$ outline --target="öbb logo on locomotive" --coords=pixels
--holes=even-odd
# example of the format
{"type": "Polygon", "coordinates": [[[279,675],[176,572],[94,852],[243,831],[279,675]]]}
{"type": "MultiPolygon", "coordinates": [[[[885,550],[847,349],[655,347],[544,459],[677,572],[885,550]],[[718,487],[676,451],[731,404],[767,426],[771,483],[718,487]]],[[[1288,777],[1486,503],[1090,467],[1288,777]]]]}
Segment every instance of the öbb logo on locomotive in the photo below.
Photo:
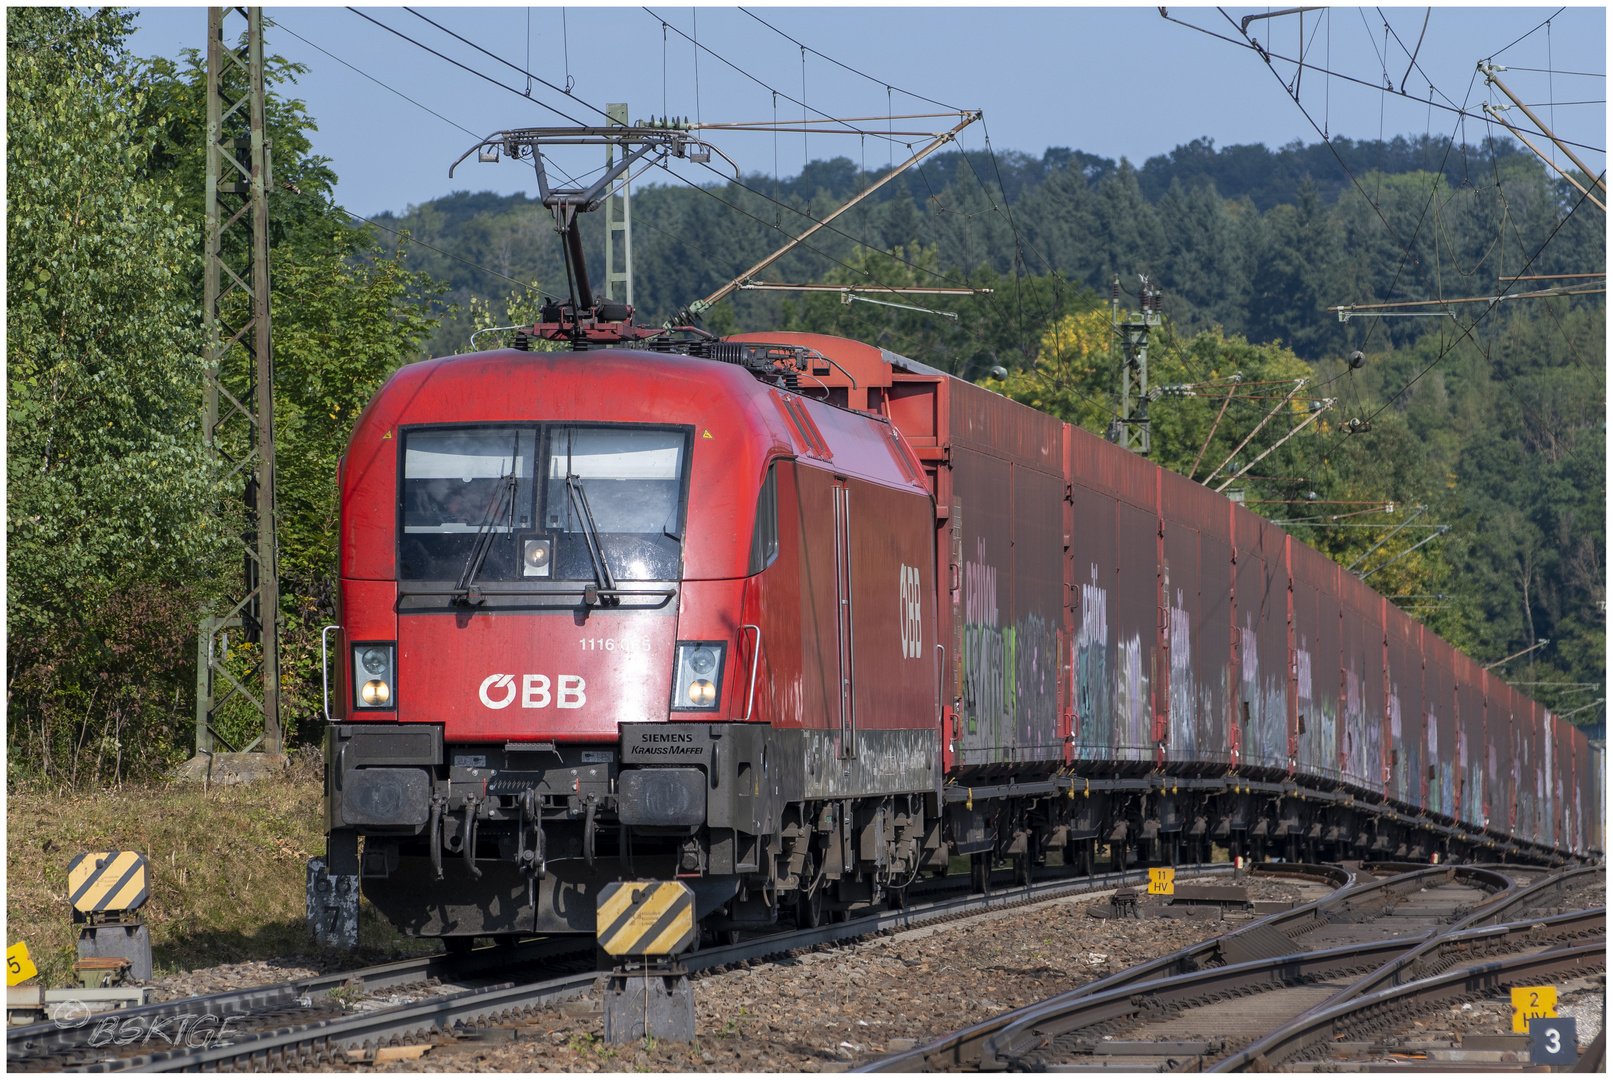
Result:
{"type": "Polygon", "coordinates": [[[652,349],[578,337],[568,351],[493,350],[403,366],[359,417],[341,470],[340,633],[326,754],[328,861],[406,935],[449,938],[594,933],[598,896],[615,881],[685,881],[701,924],[724,933],[875,909],[954,857],[1058,862],[1089,871],[1106,846],[1117,864],[1205,860],[1212,844],[1244,856],[1399,859],[1587,858],[1601,849],[1600,747],[1433,636],[1340,567],[1252,512],[1078,428],[890,351],[835,337],[786,334],[661,338],[652,349]],[[806,359],[782,375],[778,357],[806,359]],[[720,416],[721,439],[701,435],[720,416]]]}
{"type": "MultiPolygon", "coordinates": [[[[586,683],[582,676],[574,675],[561,675],[557,676],[555,693],[551,696],[551,682],[548,676],[540,674],[528,674],[520,677],[520,703],[522,708],[533,709],[546,708],[553,702],[558,709],[578,709],[586,704],[586,683]]],[[[489,709],[502,710],[517,701],[516,675],[495,673],[482,681],[479,690],[480,701],[489,709]],[[490,691],[502,690],[502,696],[495,698],[490,691]]]]}

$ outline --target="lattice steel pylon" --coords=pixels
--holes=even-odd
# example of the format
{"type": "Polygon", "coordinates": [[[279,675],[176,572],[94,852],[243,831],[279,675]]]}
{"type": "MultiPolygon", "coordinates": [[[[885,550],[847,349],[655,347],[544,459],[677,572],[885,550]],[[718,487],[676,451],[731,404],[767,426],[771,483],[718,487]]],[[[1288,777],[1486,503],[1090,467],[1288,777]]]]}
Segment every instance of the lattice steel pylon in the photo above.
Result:
{"type": "MultiPolygon", "coordinates": [[[[628,180],[625,175],[613,187],[612,193],[605,201],[606,227],[604,297],[609,300],[633,304],[632,249],[630,195],[628,180]]],[[[629,127],[627,103],[607,103],[608,126],[629,127]]],[[[612,144],[606,144],[606,170],[613,166],[616,147],[612,144]]],[[[624,145],[622,151],[625,156],[628,148],[624,145]]]]}
{"type": "Polygon", "coordinates": [[[270,143],[266,136],[262,8],[208,8],[204,298],[205,366],[204,442],[224,484],[239,476],[244,485],[243,577],[223,615],[202,611],[198,641],[196,744],[198,754],[213,752],[219,708],[239,694],[263,715],[263,734],[239,749],[281,753],[279,628],[271,342],[268,195],[271,178],[270,143]],[[239,677],[230,668],[228,633],[238,626],[246,643],[261,645],[255,674],[261,677],[261,699],[250,690],[254,671],[239,677]],[[246,17],[246,44],[238,48],[226,44],[225,23],[231,12],[246,17]]]}
{"type": "Polygon", "coordinates": [[[1118,392],[1119,408],[1112,429],[1112,441],[1125,448],[1146,455],[1151,451],[1151,424],[1148,411],[1151,401],[1148,380],[1148,339],[1151,331],[1161,325],[1161,293],[1151,287],[1146,277],[1141,278],[1140,310],[1121,311],[1119,278],[1116,274],[1112,287],[1111,315],[1115,338],[1121,354],[1118,392]]]}

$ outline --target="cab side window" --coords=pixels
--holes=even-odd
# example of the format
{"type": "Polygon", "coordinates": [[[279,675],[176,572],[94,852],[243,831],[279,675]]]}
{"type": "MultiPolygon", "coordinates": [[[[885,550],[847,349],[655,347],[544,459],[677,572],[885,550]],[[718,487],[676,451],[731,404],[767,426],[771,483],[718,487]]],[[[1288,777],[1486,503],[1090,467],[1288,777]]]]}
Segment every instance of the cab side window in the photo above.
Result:
{"type": "Polygon", "coordinates": [[[778,555],[779,541],[777,486],[777,463],[769,468],[761,488],[758,500],[755,525],[751,547],[748,574],[753,575],[760,572],[772,563],[778,555]]]}

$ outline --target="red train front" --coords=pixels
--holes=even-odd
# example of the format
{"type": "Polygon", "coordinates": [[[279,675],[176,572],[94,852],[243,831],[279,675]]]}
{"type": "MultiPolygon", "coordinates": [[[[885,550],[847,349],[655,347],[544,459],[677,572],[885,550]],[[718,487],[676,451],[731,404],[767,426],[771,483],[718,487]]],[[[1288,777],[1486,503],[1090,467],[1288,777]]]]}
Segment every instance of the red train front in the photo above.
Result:
{"type": "Polygon", "coordinates": [[[884,417],[824,405],[756,379],[741,363],[632,349],[578,352],[491,352],[429,361],[400,369],[360,418],[341,470],[341,699],[345,706],[326,743],[331,872],[362,873],[363,894],[406,933],[448,937],[593,930],[596,888],[624,877],[686,879],[708,924],[730,929],[773,922],[782,903],[814,920],[823,907],[871,903],[929,865],[945,866],[938,825],[940,694],[935,632],[934,505],[914,455],[884,417]]]}

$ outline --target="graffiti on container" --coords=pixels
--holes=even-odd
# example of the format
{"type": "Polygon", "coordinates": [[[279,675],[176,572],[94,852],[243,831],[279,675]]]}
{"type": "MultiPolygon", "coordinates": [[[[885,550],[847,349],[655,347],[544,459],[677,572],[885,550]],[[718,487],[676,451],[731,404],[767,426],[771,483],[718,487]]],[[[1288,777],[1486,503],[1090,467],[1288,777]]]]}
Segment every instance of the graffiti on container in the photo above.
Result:
{"type": "Polygon", "coordinates": [[[1345,708],[1345,736],[1340,748],[1340,766],[1346,777],[1359,781],[1367,776],[1365,765],[1366,757],[1364,713],[1362,697],[1362,683],[1359,675],[1352,666],[1344,672],[1345,708]]]}
{"type": "Polygon", "coordinates": [[[1390,729],[1390,745],[1384,758],[1384,782],[1386,795],[1404,795],[1404,780],[1407,764],[1399,755],[1398,750],[1402,745],[1402,721],[1398,687],[1392,687],[1386,707],[1390,729]]]}
{"type": "Polygon", "coordinates": [[[1254,626],[1254,614],[1246,613],[1244,626],[1240,628],[1240,649],[1243,679],[1242,700],[1247,704],[1249,725],[1243,752],[1245,762],[1285,766],[1287,759],[1286,727],[1287,703],[1286,675],[1281,664],[1274,665],[1268,675],[1263,676],[1259,653],[1259,641],[1254,626]]]}
{"type": "Polygon", "coordinates": [[[1426,795],[1432,798],[1432,805],[1425,798],[1423,803],[1438,812],[1449,812],[1448,792],[1450,775],[1449,770],[1438,770],[1438,720],[1434,712],[1429,710],[1424,719],[1427,749],[1426,763],[1436,766],[1436,776],[1434,784],[1427,782],[1426,773],[1421,774],[1425,780],[1423,787],[1426,795]]]}
{"type": "Polygon", "coordinates": [[[1262,747],[1259,728],[1259,665],[1258,642],[1253,629],[1252,617],[1245,615],[1245,625],[1238,629],[1241,666],[1240,705],[1235,719],[1242,727],[1241,751],[1244,763],[1252,763],[1259,760],[1262,747]]]}
{"type": "Polygon", "coordinates": [[[1108,758],[1111,747],[1112,717],[1108,688],[1108,590],[1098,585],[1099,573],[1096,563],[1090,565],[1091,582],[1081,585],[1080,625],[1072,644],[1072,698],[1075,709],[1075,757],[1082,759],[1108,758]]]}
{"type": "Polygon", "coordinates": [[[1546,716],[1544,724],[1540,725],[1540,733],[1546,737],[1542,741],[1542,755],[1545,759],[1536,775],[1540,790],[1540,799],[1536,806],[1536,819],[1540,824],[1540,832],[1544,833],[1541,838],[1547,843],[1557,843],[1554,826],[1558,816],[1552,812],[1552,781],[1557,775],[1557,769],[1552,768],[1552,746],[1556,740],[1552,736],[1552,717],[1546,716]]]}
{"type": "Polygon", "coordinates": [[[1046,748],[1056,745],[1058,708],[1057,689],[1058,640],[1055,624],[1034,613],[1028,613],[1018,620],[1011,634],[1017,724],[1017,748],[1022,759],[1029,760],[1046,757],[1046,748]]]}
{"type": "Polygon", "coordinates": [[[986,745],[1003,746],[1009,701],[1012,694],[1008,661],[1011,648],[1010,639],[999,626],[998,569],[986,563],[984,538],[977,540],[976,558],[966,561],[964,569],[965,645],[964,707],[968,720],[968,734],[987,733],[986,745]]]}
{"type": "Polygon", "coordinates": [[[1328,773],[1334,769],[1333,755],[1325,752],[1336,744],[1333,738],[1333,717],[1324,713],[1325,706],[1314,699],[1314,688],[1312,678],[1312,657],[1306,636],[1302,635],[1295,656],[1299,724],[1298,751],[1299,760],[1319,772],[1328,773]]]}
{"type": "Polygon", "coordinates": [[[1490,823],[1491,815],[1490,798],[1495,792],[1499,782],[1497,749],[1495,743],[1491,742],[1488,748],[1488,760],[1487,764],[1488,786],[1484,803],[1482,822],[1487,828],[1490,823]]]}
{"type": "Polygon", "coordinates": [[[1152,722],[1149,698],[1149,679],[1143,665],[1143,645],[1139,634],[1135,633],[1117,643],[1117,675],[1116,704],[1120,729],[1120,738],[1116,753],[1120,758],[1140,760],[1150,747],[1152,722]]]}
{"type": "Polygon", "coordinates": [[[1198,741],[1194,707],[1195,699],[1190,634],[1190,617],[1183,605],[1183,592],[1178,588],[1169,612],[1170,708],[1170,728],[1169,745],[1170,757],[1175,760],[1198,760],[1198,741]]]}
{"type": "Polygon", "coordinates": [[[998,568],[987,564],[983,538],[976,545],[976,557],[964,563],[964,706],[970,747],[1008,753],[1009,759],[1034,759],[1047,756],[1046,748],[1057,743],[1058,691],[1058,644],[1056,624],[1035,613],[1026,613],[1011,626],[1001,626],[998,568]]]}

